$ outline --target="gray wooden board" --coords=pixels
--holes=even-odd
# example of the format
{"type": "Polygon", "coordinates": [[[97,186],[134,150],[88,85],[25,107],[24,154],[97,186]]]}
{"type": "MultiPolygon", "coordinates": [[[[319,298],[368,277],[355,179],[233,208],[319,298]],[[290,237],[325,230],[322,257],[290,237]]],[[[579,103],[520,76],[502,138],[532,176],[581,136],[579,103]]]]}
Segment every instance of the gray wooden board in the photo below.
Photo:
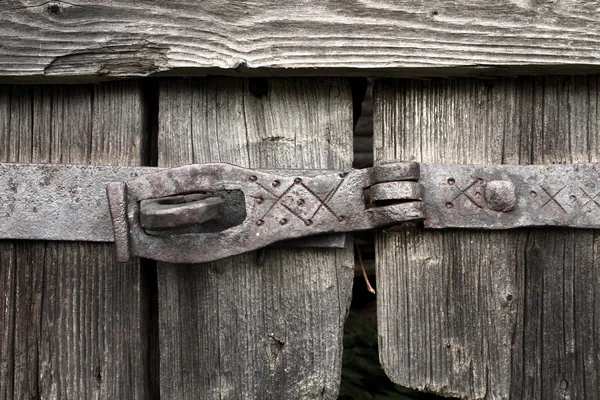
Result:
{"type": "MultiPolygon", "coordinates": [[[[598,232],[591,230],[559,229],[524,229],[508,232],[488,232],[468,230],[426,231],[418,229],[397,233],[380,234],[377,243],[378,324],[381,360],[387,374],[395,382],[415,388],[472,399],[600,399],[600,275],[598,271],[598,232]]],[[[598,76],[473,80],[385,80],[378,83],[375,96],[375,157],[377,161],[397,159],[442,163],[479,163],[536,164],[597,162],[600,158],[600,89],[598,76]]]]}
{"type": "MultiPolygon", "coordinates": [[[[148,397],[148,381],[145,338],[146,310],[144,290],[139,262],[120,264],[114,263],[112,245],[106,244],[17,241],[0,241],[0,399],[35,398],[87,399],[98,398],[139,399],[148,397]]],[[[0,160],[5,162],[76,163],[138,165],[142,159],[144,125],[143,120],[142,87],[140,83],[118,83],[90,86],[0,86],[0,160]]]]}
{"type": "MultiPolygon", "coordinates": [[[[234,399],[287,399],[336,398],[340,382],[343,326],[349,308],[353,275],[353,252],[348,249],[268,249],[202,265],[158,265],[161,366],[161,397],[171,399],[234,399]]],[[[254,168],[350,168],[352,161],[352,110],[350,87],[345,79],[269,79],[257,96],[249,91],[250,80],[237,78],[207,78],[184,80],[164,80],[160,85],[159,166],[169,167],[198,162],[228,162],[254,168]]]]}
{"type": "Polygon", "coordinates": [[[478,74],[488,71],[498,73],[599,70],[600,62],[599,1],[539,2],[516,1],[488,2],[457,1],[401,2],[380,1],[366,2],[331,0],[319,2],[277,1],[196,1],[158,2],[123,0],[104,2],[85,0],[74,2],[65,1],[9,0],[4,2],[0,14],[0,76],[4,78],[55,79],[102,79],[160,74],[212,74],[225,72],[243,74],[294,74],[417,75],[478,74]]]}

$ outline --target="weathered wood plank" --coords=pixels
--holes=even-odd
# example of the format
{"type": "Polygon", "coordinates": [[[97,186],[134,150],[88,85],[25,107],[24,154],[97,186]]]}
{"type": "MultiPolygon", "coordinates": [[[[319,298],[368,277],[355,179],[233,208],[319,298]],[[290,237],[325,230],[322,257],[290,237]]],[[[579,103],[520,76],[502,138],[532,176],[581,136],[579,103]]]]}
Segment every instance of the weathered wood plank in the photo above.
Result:
{"type": "Polygon", "coordinates": [[[0,11],[3,27],[0,33],[0,77],[39,79],[101,79],[150,75],[159,73],[172,75],[230,73],[246,74],[323,75],[418,75],[423,76],[460,74],[595,71],[600,69],[599,1],[539,2],[516,1],[486,2],[432,0],[428,2],[400,1],[376,1],[372,2],[329,0],[324,2],[270,1],[214,1],[142,2],[130,0],[103,2],[84,0],[77,2],[58,1],[8,0],[0,11]]]}
{"type": "MultiPolygon", "coordinates": [[[[202,398],[289,399],[336,398],[340,380],[343,326],[349,307],[353,274],[353,254],[351,248],[340,250],[311,250],[269,249],[203,265],[159,265],[159,331],[161,354],[161,397],[166,398],[188,399],[202,398]]],[[[195,162],[228,162],[255,168],[350,168],[352,161],[352,108],[350,87],[345,79],[270,79],[208,78],[202,79],[163,81],[160,86],[159,166],[175,166],[195,162]]]]}
{"type": "MultiPolygon", "coordinates": [[[[553,229],[526,229],[508,232],[456,231],[437,232],[411,231],[381,235],[377,242],[378,315],[382,364],[390,377],[402,385],[474,399],[490,398],[507,399],[587,399],[600,397],[600,383],[597,372],[600,367],[600,291],[598,267],[598,232],[589,230],[553,229]]],[[[598,100],[600,96],[598,76],[473,80],[466,79],[439,81],[386,80],[379,83],[375,97],[375,156],[378,161],[396,159],[436,162],[538,164],[560,162],[599,162],[598,138],[600,134],[598,100]]]]}
{"type": "MultiPolygon", "coordinates": [[[[113,245],[106,244],[14,241],[2,241],[0,245],[0,290],[2,301],[0,312],[0,399],[27,398],[57,398],[72,399],[115,398],[123,399],[148,398],[148,378],[146,360],[146,333],[147,307],[139,262],[116,264],[113,259],[113,245]]],[[[105,164],[140,165],[143,156],[145,127],[141,83],[113,83],[90,86],[0,86],[0,160],[10,162],[98,163],[105,164]]]]}

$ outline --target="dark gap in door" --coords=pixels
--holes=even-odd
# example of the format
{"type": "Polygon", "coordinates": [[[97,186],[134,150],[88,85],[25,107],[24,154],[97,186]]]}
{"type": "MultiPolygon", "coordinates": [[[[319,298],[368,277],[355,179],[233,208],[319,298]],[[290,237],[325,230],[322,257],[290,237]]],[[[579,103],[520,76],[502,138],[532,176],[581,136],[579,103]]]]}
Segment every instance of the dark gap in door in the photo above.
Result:
{"type": "MultiPolygon", "coordinates": [[[[343,342],[344,346],[339,400],[369,399],[404,400],[415,399],[426,400],[447,399],[447,398],[420,392],[394,384],[387,376],[380,365],[378,347],[376,295],[370,293],[363,277],[357,252],[360,251],[370,283],[375,289],[375,251],[374,234],[369,232],[359,232],[354,234],[355,247],[355,275],[350,313],[345,325],[343,342]]],[[[364,78],[355,78],[351,80],[353,96],[354,126],[354,155],[353,168],[367,168],[373,166],[373,105],[372,94],[373,82],[364,78]]]]}
{"type": "MultiPolygon", "coordinates": [[[[140,259],[140,265],[142,276],[142,283],[146,293],[146,328],[144,333],[146,342],[147,358],[146,362],[147,368],[148,399],[160,399],[160,363],[159,320],[157,269],[157,262],[149,259],[140,259]]],[[[144,107],[145,139],[143,149],[144,166],[158,166],[158,160],[159,84],[158,79],[146,79],[143,84],[144,107]]]]}

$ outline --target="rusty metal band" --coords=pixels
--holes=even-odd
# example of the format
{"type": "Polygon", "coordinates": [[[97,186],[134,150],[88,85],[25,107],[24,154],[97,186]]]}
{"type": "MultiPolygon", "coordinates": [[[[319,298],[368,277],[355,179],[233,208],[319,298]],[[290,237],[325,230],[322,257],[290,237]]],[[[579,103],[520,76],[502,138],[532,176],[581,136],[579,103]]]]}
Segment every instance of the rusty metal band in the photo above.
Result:
{"type": "MultiPolygon", "coordinates": [[[[117,242],[117,253],[127,254],[122,245],[129,242],[129,231],[127,210],[121,207],[126,200],[127,182],[134,180],[138,177],[163,171],[163,168],[149,167],[98,166],[35,164],[0,163],[0,239],[108,242],[117,242]],[[112,197],[107,197],[107,191],[113,193],[112,197]]],[[[342,248],[346,246],[346,235],[342,233],[304,237],[291,241],[284,237],[276,245],[286,247],[342,248]]],[[[315,175],[334,172],[332,170],[287,171],[294,176],[300,174],[315,175]]]]}
{"type": "Polygon", "coordinates": [[[506,229],[522,227],[551,226],[582,228],[600,228],[600,164],[513,165],[463,165],[421,164],[421,173],[420,182],[423,187],[427,218],[424,223],[426,228],[453,228],[506,229]]]}
{"type": "Polygon", "coordinates": [[[108,242],[114,241],[113,226],[109,209],[106,188],[109,183],[116,181],[128,181],[147,173],[156,172],[158,168],[97,166],[14,164],[0,164],[0,239],[21,239],[108,242]]]}
{"type": "MultiPolygon", "coordinates": [[[[543,165],[465,165],[390,163],[364,170],[338,171],[255,171],[225,164],[196,165],[166,170],[150,167],[132,167],[16,164],[0,164],[0,239],[21,239],[117,242],[120,258],[139,256],[184,262],[196,262],[220,258],[293,238],[303,246],[340,247],[344,242],[312,236],[332,232],[346,232],[383,227],[406,221],[423,221],[426,228],[506,229],[535,226],[554,226],[584,228],[600,228],[600,168],[599,164],[543,165]],[[238,215],[238,219],[219,229],[209,228],[210,221],[199,231],[148,232],[140,225],[140,205],[144,200],[201,192],[220,193],[226,217],[238,215]],[[230,201],[226,193],[243,192],[242,203],[230,201]],[[198,249],[211,249],[209,257],[198,249]]],[[[204,221],[200,203],[186,209],[192,217],[204,221]]]]}
{"type": "MultiPolygon", "coordinates": [[[[125,201],[126,182],[143,175],[155,173],[165,169],[154,167],[140,167],[34,164],[0,163],[0,239],[106,242],[118,242],[117,253],[128,254],[121,245],[129,240],[126,211],[117,207],[125,201]],[[111,191],[115,194],[109,199],[106,191],[111,191]]],[[[294,242],[284,241],[279,246],[288,247],[335,248],[343,248],[346,244],[346,235],[342,233],[303,238],[294,242]]]]}

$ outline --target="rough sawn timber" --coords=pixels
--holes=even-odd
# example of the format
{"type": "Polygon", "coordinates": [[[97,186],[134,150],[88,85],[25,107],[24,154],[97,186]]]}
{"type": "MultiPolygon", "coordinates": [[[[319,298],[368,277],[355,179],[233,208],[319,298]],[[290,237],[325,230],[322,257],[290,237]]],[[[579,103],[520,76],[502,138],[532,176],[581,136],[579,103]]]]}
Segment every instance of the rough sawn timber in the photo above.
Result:
{"type": "MultiPolygon", "coordinates": [[[[161,397],[169,399],[335,399],[340,387],[343,326],[349,309],[353,276],[353,253],[350,247],[345,249],[266,249],[200,265],[171,265],[159,263],[158,272],[161,397]]],[[[345,169],[352,164],[352,109],[350,85],[346,79],[277,79],[205,78],[162,81],[160,85],[159,166],[171,167],[193,163],[226,162],[252,168],[345,169]]]]}
{"type": "Polygon", "coordinates": [[[272,1],[260,0],[197,1],[185,0],[174,2],[120,0],[104,2],[90,0],[68,1],[10,0],[3,2],[0,12],[0,79],[60,79],[64,80],[117,78],[163,74],[173,75],[225,73],[275,75],[331,74],[336,75],[450,75],[454,74],[579,72],[600,70],[599,1],[538,2],[521,0],[501,1],[378,1],[336,0],[299,2],[295,0],[272,1]]]}
{"type": "MultiPolygon", "coordinates": [[[[392,380],[403,385],[469,399],[600,399],[600,276],[598,231],[555,228],[489,232],[462,230],[436,232],[419,230],[379,235],[377,243],[378,322],[382,365],[392,380]]],[[[445,163],[480,163],[534,164],[599,162],[600,158],[600,84],[597,76],[584,77],[551,77],[485,80],[387,80],[379,82],[375,96],[375,157],[377,161],[396,159],[445,163]]],[[[561,188],[546,188],[552,192],[561,188]]]]}
{"type": "MultiPolygon", "coordinates": [[[[146,337],[147,311],[145,289],[139,261],[122,264],[114,262],[113,244],[101,243],[22,241],[0,241],[0,399],[149,399],[149,386],[146,337]]],[[[107,84],[79,86],[0,86],[0,161],[16,162],[141,165],[143,159],[144,137],[143,86],[138,82],[121,82],[107,84]]],[[[14,190],[18,192],[19,182],[14,180],[14,190]]],[[[77,191],[77,186],[65,189],[77,191]]]]}

